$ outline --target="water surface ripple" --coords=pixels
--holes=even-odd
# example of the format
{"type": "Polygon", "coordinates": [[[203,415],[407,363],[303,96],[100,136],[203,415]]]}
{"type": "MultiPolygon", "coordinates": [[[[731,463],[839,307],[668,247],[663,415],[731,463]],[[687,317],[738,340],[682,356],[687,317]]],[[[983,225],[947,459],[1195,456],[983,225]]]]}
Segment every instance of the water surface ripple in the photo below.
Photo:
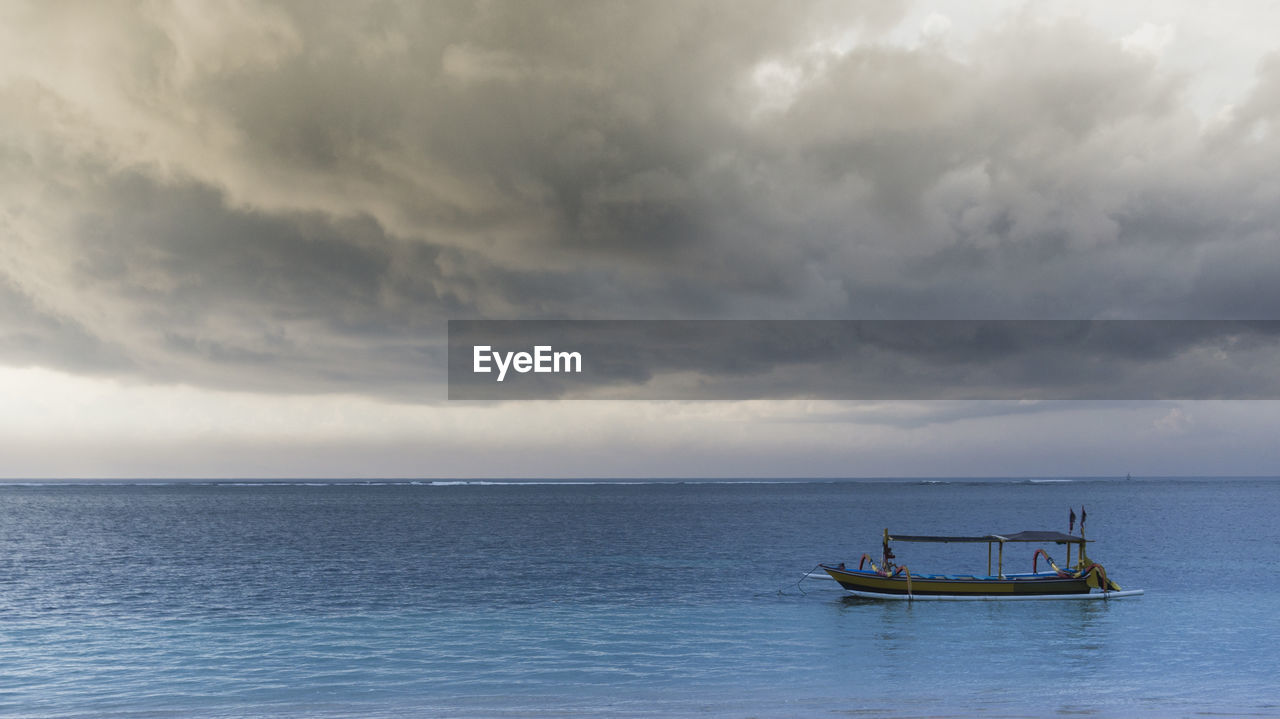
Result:
{"type": "MultiPolygon", "coordinates": [[[[1204,479],[1058,482],[853,482],[556,484],[292,483],[7,484],[0,492],[0,716],[77,718],[434,717],[1196,716],[1205,713],[1280,717],[1274,637],[1280,636],[1279,480],[1204,479]],[[796,580],[819,561],[852,561],[875,549],[884,526],[906,533],[958,534],[1064,528],[1068,506],[1088,507],[1092,553],[1122,586],[1147,589],[1143,598],[1110,602],[880,603],[849,598],[828,582],[796,580]]],[[[984,570],[983,545],[901,545],[898,557],[916,571],[984,570]]],[[[1031,566],[1030,547],[1007,558],[1031,566]]]]}

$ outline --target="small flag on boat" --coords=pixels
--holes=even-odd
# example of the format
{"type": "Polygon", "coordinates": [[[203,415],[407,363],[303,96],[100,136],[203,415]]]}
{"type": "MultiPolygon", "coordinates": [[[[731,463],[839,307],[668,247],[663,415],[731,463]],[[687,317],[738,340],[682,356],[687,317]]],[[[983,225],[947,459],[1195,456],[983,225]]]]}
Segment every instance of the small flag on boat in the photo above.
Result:
{"type": "Polygon", "coordinates": [[[1069,511],[1069,533],[1073,531],[1075,525],[1076,517],[1073,507],[1069,511]]]}
{"type": "Polygon", "coordinates": [[[1083,533],[1083,527],[1085,522],[1086,516],[1085,509],[1082,504],[1082,508],[1080,518],[1080,525],[1083,533]]]}

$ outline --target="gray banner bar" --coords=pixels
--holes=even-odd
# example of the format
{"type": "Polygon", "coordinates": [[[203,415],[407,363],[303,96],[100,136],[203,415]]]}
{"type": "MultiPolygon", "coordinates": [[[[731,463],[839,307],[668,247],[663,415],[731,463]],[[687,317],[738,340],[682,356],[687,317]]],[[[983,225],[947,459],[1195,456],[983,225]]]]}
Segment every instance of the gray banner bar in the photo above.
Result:
{"type": "Polygon", "coordinates": [[[1280,321],[1162,320],[949,320],[927,321],[870,320],[792,321],[742,320],[691,320],[687,321],[455,320],[449,322],[449,398],[456,400],[579,399],[772,399],[795,398],[884,400],[899,399],[1280,399],[1280,321]]]}

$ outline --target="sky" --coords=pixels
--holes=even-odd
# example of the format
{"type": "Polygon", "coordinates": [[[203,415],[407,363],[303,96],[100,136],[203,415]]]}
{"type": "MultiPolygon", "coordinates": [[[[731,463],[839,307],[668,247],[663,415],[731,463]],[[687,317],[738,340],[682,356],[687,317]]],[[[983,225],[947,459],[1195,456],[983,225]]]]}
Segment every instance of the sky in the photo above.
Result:
{"type": "Polygon", "coordinates": [[[1280,474],[1273,438],[1280,403],[1266,400],[636,401],[459,402],[446,400],[446,321],[456,319],[1280,319],[1280,44],[1278,3],[996,2],[980,4],[871,2],[218,2],[4,2],[0,19],[0,477],[763,477],[1185,475],[1280,474]]]}

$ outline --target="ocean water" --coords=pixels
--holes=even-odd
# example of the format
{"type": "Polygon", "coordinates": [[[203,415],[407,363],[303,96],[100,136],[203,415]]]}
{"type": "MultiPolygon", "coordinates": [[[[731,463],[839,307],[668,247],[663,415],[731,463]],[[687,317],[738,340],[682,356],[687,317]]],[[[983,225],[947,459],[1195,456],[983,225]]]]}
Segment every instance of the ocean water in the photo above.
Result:
{"type": "MultiPolygon", "coordinates": [[[[1280,479],[1134,480],[1024,481],[549,484],[295,483],[5,484],[0,494],[0,717],[613,717],[1280,716],[1280,571],[1280,479]],[[1145,588],[1146,596],[1107,602],[885,603],[849,598],[830,581],[799,580],[820,561],[853,561],[878,548],[880,532],[958,534],[1066,528],[1068,507],[1087,507],[1091,553],[1124,588],[1145,588]]],[[[985,569],[985,545],[900,545],[899,560],[920,572],[985,569]]],[[[1007,569],[1030,568],[1033,546],[1006,554],[1007,569]]]]}

